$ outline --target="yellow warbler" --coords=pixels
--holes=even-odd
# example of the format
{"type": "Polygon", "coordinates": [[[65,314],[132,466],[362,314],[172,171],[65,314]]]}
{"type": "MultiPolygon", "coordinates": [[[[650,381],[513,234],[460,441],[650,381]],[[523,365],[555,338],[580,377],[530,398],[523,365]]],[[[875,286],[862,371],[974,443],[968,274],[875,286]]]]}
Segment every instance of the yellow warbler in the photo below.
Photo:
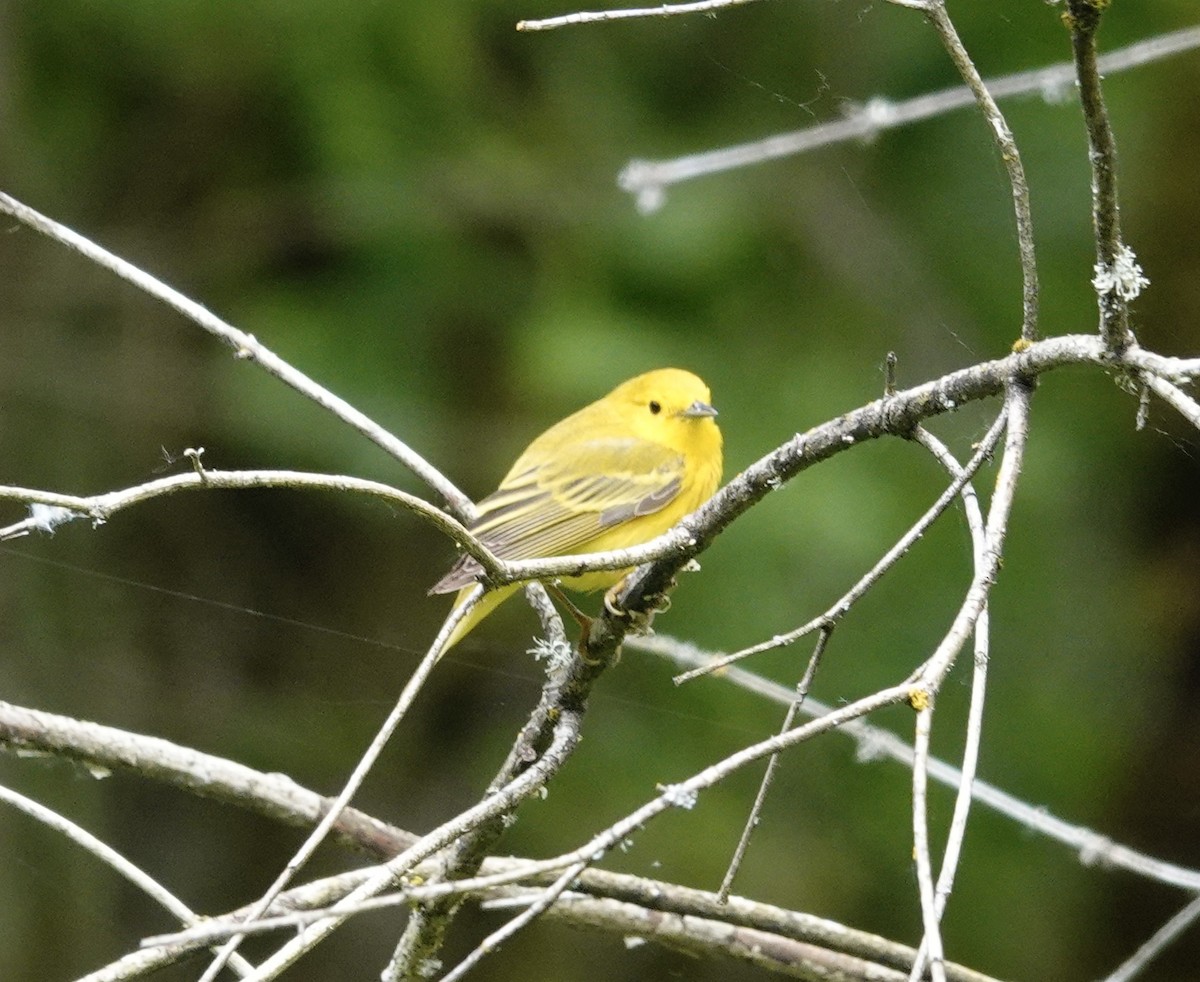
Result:
{"type": "MultiPolygon", "coordinates": [[[[691,372],[669,367],[639,375],[555,425],[533,441],[502,480],[499,488],[480,503],[471,531],[501,559],[516,560],[596,552],[642,544],[658,536],[706,501],[718,487],[722,469],[722,440],[706,384],[691,372]]],[[[431,590],[431,595],[458,591],[454,610],[466,600],[481,569],[477,562],[465,554],[431,590]]],[[[513,593],[520,584],[509,584],[487,593],[451,634],[444,650],[448,650],[513,593]]],[[[586,573],[561,580],[565,587],[584,592],[617,584],[629,569],[586,573]]]]}

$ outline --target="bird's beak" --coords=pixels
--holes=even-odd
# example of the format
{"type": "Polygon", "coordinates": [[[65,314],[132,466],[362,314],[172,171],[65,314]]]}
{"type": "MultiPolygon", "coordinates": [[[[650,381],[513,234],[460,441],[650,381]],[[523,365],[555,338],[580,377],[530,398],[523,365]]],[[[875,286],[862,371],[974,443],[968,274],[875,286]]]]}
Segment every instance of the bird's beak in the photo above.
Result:
{"type": "Polygon", "coordinates": [[[716,409],[710,405],[697,399],[689,406],[679,413],[680,417],[687,419],[706,418],[716,417],[718,413],[716,409]]]}

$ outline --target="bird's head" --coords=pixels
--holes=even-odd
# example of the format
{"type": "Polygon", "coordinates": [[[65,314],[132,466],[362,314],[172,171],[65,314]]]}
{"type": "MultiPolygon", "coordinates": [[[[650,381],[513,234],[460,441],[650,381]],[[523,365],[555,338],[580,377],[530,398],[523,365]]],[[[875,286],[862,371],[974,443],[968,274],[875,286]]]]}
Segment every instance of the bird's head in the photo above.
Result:
{"type": "Polygon", "coordinates": [[[675,368],[665,368],[645,373],[627,381],[612,391],[606,400],[634,432],[641,437],[670,447],[688,455],[719,454],[722,440],[715,419],[717,411],[712,407],[710,389],[699,377],[688,371],[675,368]]]}

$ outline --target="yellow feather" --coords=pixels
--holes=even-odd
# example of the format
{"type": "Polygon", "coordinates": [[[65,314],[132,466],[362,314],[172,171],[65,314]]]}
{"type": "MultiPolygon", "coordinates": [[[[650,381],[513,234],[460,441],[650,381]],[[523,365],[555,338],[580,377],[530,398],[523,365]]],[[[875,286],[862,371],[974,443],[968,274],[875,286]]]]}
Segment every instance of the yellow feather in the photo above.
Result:
{"type": "MultiPolygon", "coordinates": [[[[663,533],[710,498],[721,480],[722,440],[708,387],[691,372],[670,368],[649,372],[623,383],[606,396],[554,425],[530,444],[492,494],[480,502],[472,530],[500,559],[513,560],[597,552],[643,544],[663,533]]],[[[469,556],[463,556],[429,593],[459,592],[452,609],[457,609],[471,592],[480,567],[469,556]]],[[[452,647],[517,589],[515,583],[486,594],[456,628],[443,650],[452,647]]],[[[562,580],[562,586],[584,592],[614,585],[630,570],[593,572],[562,580]]]]}

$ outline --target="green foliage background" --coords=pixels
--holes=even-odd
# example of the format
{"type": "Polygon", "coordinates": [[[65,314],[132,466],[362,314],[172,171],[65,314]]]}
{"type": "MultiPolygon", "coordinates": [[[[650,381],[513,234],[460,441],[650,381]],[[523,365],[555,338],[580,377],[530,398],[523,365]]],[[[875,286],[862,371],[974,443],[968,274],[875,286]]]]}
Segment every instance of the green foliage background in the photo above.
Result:
{"type": "MultiPolygon", "coordinates": [[[[969,110],[878,137],[672,189],[661,213],[641,217],[614,178],[630,157],[662,158],[807,126],[875,96],[897,99],[956,84],[951,65],[920,15],[881,3],[759,3],[721,15],[517,35],[515,20],[569,10],[546,0],[374,3],[0,2],[0,187],[171,283],[262,341],[397,433],[475,495],[485,494],[532,435],[633,373],[674,363],[704,375],[721,410],[730,475],[796,432],[876,397],[889,349],[906,385],[1006,351],[1019,330],[1020,292],[1009,193],[983,122],[969,110]]],[[[452,559],[452,547],[412,518],[360,500],[272,492],[196,494],[150,504],[94,530],[78,525],[0,548],[0,691],[7,700],[167,737],[333,792],[368,739],[446,611],[424,592],[452,559]]],[[[1021,797],[1168,860],[1200,866],[1200,616],[1197,436],[1156,405],[1147,431],[1134,433],[1135,400],[1092,370],[1051,374],[1034,399],[1033,440],[992,615],[995,635],[982,775],[1021,797]]],[[[5,225],[0,251],[0,482],[86,494],[126,486],[184,466],[163,458],[202,445],[210,467],[312,467],[420,487],[387,457],[157,304],[30,232],[5,225]]],[[[944,479],[918,449],[897,441],[859,448],[795,481],[720,537],[657,626],[715,649],[740,647],[806,620],[846,589],[939,493],[944,479]]],[[[1187,898],[1098,868],[979,810],[946,924],[949,955],[1002,978],[1083,979],[1108,972],[1187,898]]],[[[789,757],[738,889],[913,943],[920,937],[904,770],[860,763],[836,735],[789,757]]],[[[595,698],[584,746],[545,801],[529,803],[502,848],[537,855],[570,846],[653,792],[777,726],[780,712],[712,681],[674,689],[668,667],[629,653],[595,698]]],[[[1126,233],[1154,284],[1135,309],[1142,340],[1167,354],[1200,353],[1197,55],[1110,77],[1106,90],[1118,136],[1126,233]]],[[[478,796],[537,694],[539,669],[525,653],[535,621],[514,603],[450,658],[359,799],[363,806],[412,829],[427,828],[478,796]]],[[[301,836],[122,774],[102,780],[59,763],[1,758],[0,777],[69,814],[158,875],[199,910],[218,911],[256,895],[301,836]]],[[[98,966],[170,923],[129,887],[24,817],[0,811],[0,976],[67,980],[98,966]]],[[[836,634],[815,694],[834,703],[902,679],[944,632],[966,581],[968,550],[960,516],[948,516],[836,634]]],[[[1094,329],[1086,143],[1071,91],[1005,103],[1032,184],[1047,334],[1094,329]]],[[[491,960],[489,979],[750,979],[754,973],[540,925],[491,960]]],[[[708,888],[718,882],[758,778],[749,772],[650,829],[610,865],[708,888]]],[[[1059,8],[1028,0],[950,6],[981,71],[994,76],[1069,58],[1059,8]]],[[[395,915],[365,918],[288,978],[376,978],[396,933],[395,915]]],[[[1106,50],[1195,20],[1189,0],[1113,4],[1101,34],[1106,50]]],[[[942,698],[935,749],[953,758],[967,693],[961,667],[942,698]]],[[[971,406],[934,427],[965,453],[993,409],[971,406]]],[[[1154,979],[1193,979],[1200,943],[1193,931],[1155,967],[1154,979]]],[[[807,652],[798,646],[755,663],[790,683],[807,652]]],[[[912,714],[895,710],[880,721],[907,734],[912,714]]],[[[471,941],[456,928],[448,958],[471,941]]]]}

